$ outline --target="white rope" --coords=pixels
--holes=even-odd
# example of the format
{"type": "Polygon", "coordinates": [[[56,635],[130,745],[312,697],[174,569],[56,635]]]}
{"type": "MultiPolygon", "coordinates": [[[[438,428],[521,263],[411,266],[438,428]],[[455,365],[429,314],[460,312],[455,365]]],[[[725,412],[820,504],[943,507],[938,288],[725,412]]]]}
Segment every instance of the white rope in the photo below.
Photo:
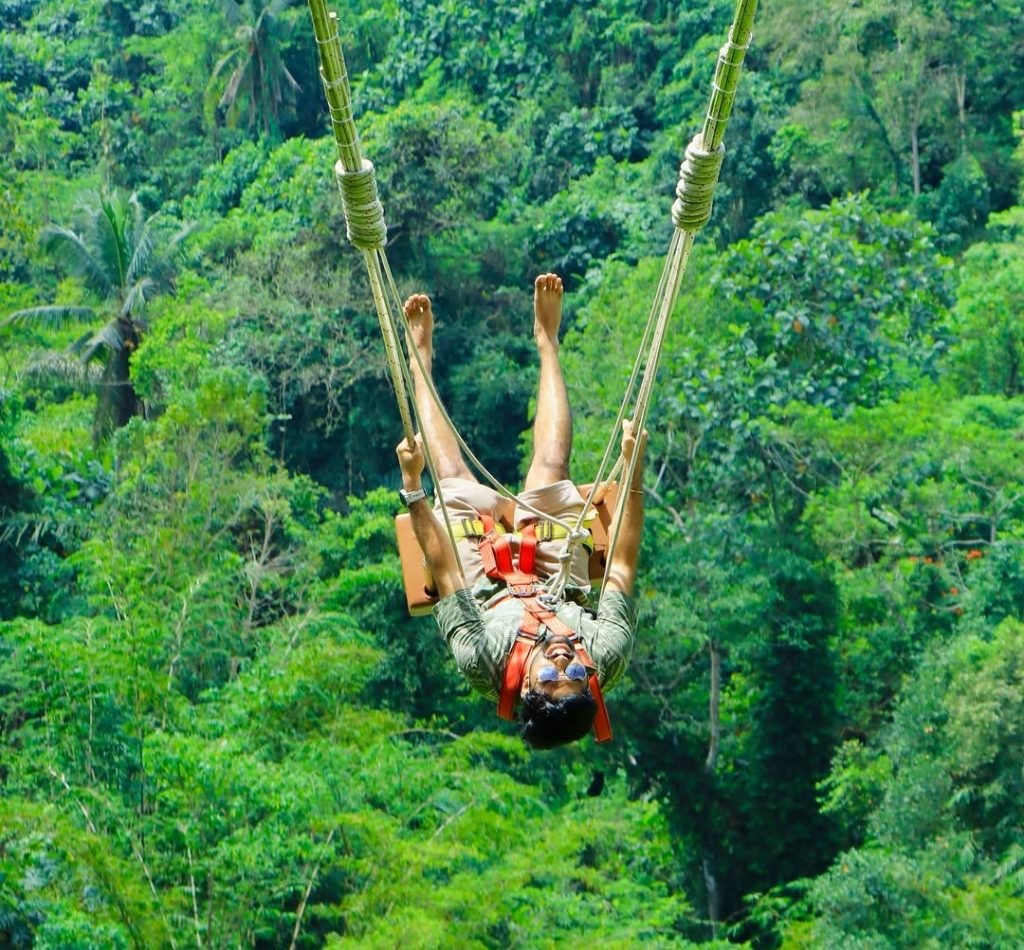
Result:
{"type": "MultiPolygon", "coordinates": [[[[384,248],[386,227],[376,189],[372,164],[364,161],[362,171],[352,173],[336,168],[345,207],[350,239],[363,250],[391,376],[406,437],[412,444],[417,429],[424,431],[413,399],[411,415],[409,393],[415,390],[409,362],[414,359],[430,397],[466,459],[499,494],[539,518],[559,525],[566,533],[565,545],[558,556],[560,570],[548,581],[547,596],[556,601],[563,599],[572,575],[572,565],[576,552],[591,534],[582,526],[601,486],[623,467],[621,455],[607,478],[606,474],[629,406],[640,379],[632,416],[633,432],[639,442],[644,430],[663,345],[695,234],[691,230],[676,229],[620,407],[591,488],[576,521],[555,517],[528,503],[498,480],[472,451],[448,414],[417,347],[411,344],[411,332],[384,248]],[[398,328],[404,329],[409,359],[403,357],[398,328]]],[[[624,490],[620,491],[611,523],[602,588],[606,586],[639,456],[635,451],[623,475],[624,490]]],[[[445,525],[460,571],[462,566],[451,518],[444,498],[427,438],[423,438],[424,455],[445,525]]],[[[707,200],[710,211],[706,164],[703,171],[690,175],[686,182],[699,190],[699,203],[707,200]]],[[[686,197],[681,174],[679,205],[686,197]]],[[[674,206],[672,215],[680,221],[674,206]]]]}
{"type": "Polygon", "coordinates": [[[363,254],[371,287],[385,349],[386,360],[393,385],[395,389],[396,399],[405,435],[411,446],[415,437],[415,429],[409,407],[408,390],[404,384],[404,361],[393,321],[389,311],[376,250],[364,250],[363,254]]]}
{"type": "MultiPolygon", "coordinates": [[[[425,462],[435,489],[435,494],[439,503],[444,523],[460,574],[465,574],[449,510],[443,495],[439,488],[439,480],[429,440],[423,437],[422,442],[425,462]]],[[[374,266],[380,280],[381,270],[386,277],[386,285],[391,292],[392,303],[398,302],[398,294],[386,255],[381,248],[373,254],[374,266]]],[[[407,392],[415,389],[408,362],[401,358],[397,363],[400,377],[407,392]]],[[[384,318],[388,325],[389,337],[397,342],[399,329],[395,316],[395,311],[387,306],[385,299],[384,318]]],[[[423,429],[414,399],[413,399],[413,412],[416,417],[416,427],[421,433],[423,429]]],[[[406,333],[407,344],[409,329],[407,323],[403,323],[406,333]]]]}
{"type": "MultiPolygon", "coordinates": [[[[653,354],[655,370],[660,354],[660,341],[656,352],[653,346],[654,340],[664,341],[664,332],[671,310],[666,313],[662,304],[674,273],[668,266],[662,268],[658,286],[652,301],[633,365],[619,408],[589,493],[575,526],[577,533],[581,528],[584,520],[603,484],[614,481],[623,468],[623,460],[620,454],[610,472],[605,474],[612,457],[620,442],[622,426],[635,393],[643,368],[650,364],[653,354]]],[[[641,435],[646,418],[653,380],[636,399],[632,420],[637,438],[641,435]]],[[[562,597],[570,579],[571,554],[562,562],[559,574],[552,584],[553,595],[562,597]]],[[[617,530],[606,552],[606,575],[618,537],[617,530]]],[[[616,505],[616,512],[612,524],[618,525],[621,511],[616,505]]],[[[633,469],[631,469],[624,484],[631,485],[633,469]]],[[[620,493],[621,500],[625,493],[620,493]]]]}
{"type": "MultiPolygon", "coordinates": [[[[670,319],[693,244],[694,234],[687,231],[676,230],[673,235],[655,302],[658,315],[644,374],[633,415],[634,433],[639,444],[644,430],[660,358],[670,319]]],[[[605,589],[620,534],[623,517],[641,452],[635,450],[621,481],[625,489],[619,492],[612,520],[612,530],[606,553],[606,564],[602,587],[602,596],[605,589]]]]}

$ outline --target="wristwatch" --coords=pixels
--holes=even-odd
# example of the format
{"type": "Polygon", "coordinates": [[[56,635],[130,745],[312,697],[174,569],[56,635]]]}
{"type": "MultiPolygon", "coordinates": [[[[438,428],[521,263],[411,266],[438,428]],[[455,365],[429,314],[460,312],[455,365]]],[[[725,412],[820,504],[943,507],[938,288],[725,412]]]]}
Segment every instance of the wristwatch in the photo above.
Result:
{"type": "Polygon", "coordinates": [[[406,507],[410,507],[414,503],[424,499],[428,496],[425,489],[421,487],[412,491],[407,491],[403,489],[399,489],[399,496],[402,502],[406,507]]]}

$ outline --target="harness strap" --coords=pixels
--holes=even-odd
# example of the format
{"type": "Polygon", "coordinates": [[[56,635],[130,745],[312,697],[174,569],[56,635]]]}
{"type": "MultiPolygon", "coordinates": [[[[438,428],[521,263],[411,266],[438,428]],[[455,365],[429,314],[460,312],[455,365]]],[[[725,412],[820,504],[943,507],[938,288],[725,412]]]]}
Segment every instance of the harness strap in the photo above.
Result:
{"type": "Polygon", "coordinates": [[[521,692],[526,673],[526,663],[539,638],[540,628],[542,624],[557,635],[566,637],[571,643],[579,661],[589,670],[588,684],[597,708],[593,725],[595,740],[600,743],[610,741],[612,737],[610,719],[600,686],[598,675],[595,665],[578,634],[558,617],[556,613],[542,604],[535,594],[521,588],[517,593],[510,592],[510,596],[519,596],[525,610],[517,638],[511,650],[505,667],[498,705],[498,716],[508,720],[514,719],[515,704],[521,692]]]}
{"type": "Polygon", "coordinates": [[[481,515],[480,520],[484,529],[484,534],[479,543],[479,549],[486,575],[493,579],[501,579],[508,573],[514,572],[515,568],[510,545],[504,535],[497,532],[493,518],[487,515],[481,515]]]}
{"type": "Polygon", "coordinates": [[[597,708],[593,726],[596,742],[609,741],[612,737],[610,719],[600,686],[596,666],[585,647],[578,633],[562,621],[555,612],[543,606],[537,598],[533,597],[523,600],[526,615],[534,618],[534,623],[542,623],[555,634],[569,639],[579,660],[590,672],[588,680],[591,693],[597,708]]]}
{"type": "MultiPolygon", "coordinates": [[[[464,539],[480,542],[489,532],[486,524],[491,522],[494,531],[499,535],[509,534],[501,523],[495,523],[490,517],[481,516],[476,518],[459,518],[452,521],[452,535],[456,541],[464,539]]],[[[538,520],[531,523],[538,541],[564,540],[570,536],[570,531],[558,523],[548,520],[538,520]]],[[[593,536],[588,527],[587,536],[579,541],[592,554],[594,547],[593,536]]],[[[584,519],[584,527],[590,525],[597,517],[596,509],[592,508],[584,519]]]]}
{"type": "Polygon", "coordinates": [[[521,538],[518,564],[519,572],[534,575],[536,549],[538,539],[534,524],[527,524],[521,530],[520,534],[521,538]]]}
{"type": "Polygon", "coordinates": [[[606,742],[612,738],[610,720],[600,687],[597,669],[578,634],[558,617],[556,612],[542,603],[537,595],[537,578],[533,573],[538,537],[533,523],[522,528],[518,566],[515,562],[508,536],[497,533],[492,517],[481,515],[480,519],[485,532],[479,543],[479,549],[487,577],[505,582],[507,594],[520,600],[523,606],[523,618],[504,670],[497,708],[498,717],[508,720],[514,719],[515,709],[526,675],[526,664],[539,639],[541,624],[553,633],[569,640],[579,660],[590,672],[588,684],[597,708],[593,726],[596,742],[606,742]]]}
{"type": "Polygon", "coordinates": [[[526,670],[526,662],[535,642],[522,638],[517,638],[510,653],[505,669],[498,704],[497,713],[500,718],[507,720],[513,720],[516,701],[521,692],[526,670]]]}
{"type": "MultiPolygon", "coordinates": [[[[487,532],[480,542],[478,547],[486,575],[491,579],[503,581],[511,589],[513,585],[534,585],[538,579],[532,574],[517,568],[510,541],[510,536],[498,533],[495,529],[493,518],[485,515],[480,515],[487,532]]],[[[531,556],[531,570],[533,565],[531,556]]]]}

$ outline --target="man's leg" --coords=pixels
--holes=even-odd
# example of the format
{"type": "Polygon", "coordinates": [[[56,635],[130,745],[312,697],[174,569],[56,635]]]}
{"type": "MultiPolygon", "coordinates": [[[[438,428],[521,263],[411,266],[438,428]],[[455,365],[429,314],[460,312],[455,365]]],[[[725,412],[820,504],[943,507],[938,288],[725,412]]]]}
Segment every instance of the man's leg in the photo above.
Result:
{"type": "Polygon", "coordinates": [[[572,423],[567,392],[559,360],[558,333],[561,319],[563,290],[561,278],[554,274],[543,274],[536,279],[534,304],[535,314],[534,332],[540,359],[540,372],[536,412],[533,430],[534,447],[532,460],[523,489],[537,488],[568,478],[572,438],[572,423]]]}
{"type": "MultiPolygon", "coordinates": [[[[420,420],[424,442],[429,446],[439,479],[450,478],[476,479],[463,458],[453,431],[442,416],[430,393],[417,362],[414,358],[410,366],[414,383],[414,396],[420,420]]],[[[404,311],[408,320],[411,343],[416,347],[427,375],[431,374],[433,357],[432,336],[434,323],[430,299],[426,295],[418,294],[409,297],[404,306],[404,311]]]]}

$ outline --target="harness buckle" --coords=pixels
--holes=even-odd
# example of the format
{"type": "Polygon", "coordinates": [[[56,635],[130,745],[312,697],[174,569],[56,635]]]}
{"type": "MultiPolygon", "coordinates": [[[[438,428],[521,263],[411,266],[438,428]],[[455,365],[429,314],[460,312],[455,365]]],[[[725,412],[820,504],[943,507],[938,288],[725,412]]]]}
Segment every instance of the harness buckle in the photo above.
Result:
{"type": "Polygon", "coordinates": [[[555,532],[556,524],[549,520],[541,520],[533,523],[536,534],[537,541],[549,541],[555,539],[555,532]]]}
{"type": "Polygon", "coordinates": [[[466,518],[457,523],[461,526],[463,537],[468,540],[482,540],[489,533],[488,528],[482,519],[476,519],[466,518]]]}
{"type": "Polygon", "coordinates": [[[536,591],[536,585],[532,583],[508,583],[506,588],[511,597],[524,598],[533,596],[536,591]]]}
{"type": "Polygon", "coordinates": [[[537,601],[544,607],[551,611],[555,611],[561,602],[561,599],[553,594],[545,591],[537,595],[537,601]]]}

